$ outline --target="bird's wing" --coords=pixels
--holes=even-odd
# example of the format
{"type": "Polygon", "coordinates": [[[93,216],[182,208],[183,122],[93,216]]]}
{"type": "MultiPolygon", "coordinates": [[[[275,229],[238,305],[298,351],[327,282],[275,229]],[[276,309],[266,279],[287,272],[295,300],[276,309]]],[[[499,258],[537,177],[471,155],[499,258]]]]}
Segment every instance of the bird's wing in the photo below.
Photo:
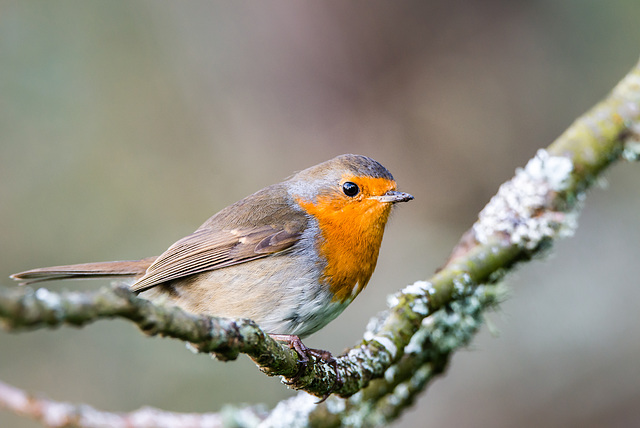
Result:
{"type": "Polygon", "coordinates": [[[173,244],[151,264],[144,275],[132,285],[131,290],[141,292],[164,282],[211,270],[227,267],[263,257],[286,250],[300,240],[304,225],[300,223],[299,227],[278,227],[270,225],[265,225],[246,229],[240,228],[228,230],[222,230],[210,228],[202,228],[173,244]]]}

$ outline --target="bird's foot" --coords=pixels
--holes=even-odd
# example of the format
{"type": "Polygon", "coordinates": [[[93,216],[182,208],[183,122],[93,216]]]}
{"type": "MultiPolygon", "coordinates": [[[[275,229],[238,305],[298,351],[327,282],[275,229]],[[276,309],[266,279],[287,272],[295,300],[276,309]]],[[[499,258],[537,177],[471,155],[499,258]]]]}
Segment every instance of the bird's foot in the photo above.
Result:
{"type": "Polygon", "coordinates": [[[337,361],[329,351],[318,349],[310,348],[305,345],[297,335],[268,334],[274,339],[278,341],[286,342],[290,348],[295,350],[301,358],[298,360],[299,368],[297,372],[289,381],[285,382],[288,385],[296,384],[297,382],[306,370],[310,356],[320,359],[332,366],[336,374],[336,382],[329,392],[324,395],[316,404],[324,402],[333,392],[341,387],[343,383],[340,374],[338,370],[337,361]]]}

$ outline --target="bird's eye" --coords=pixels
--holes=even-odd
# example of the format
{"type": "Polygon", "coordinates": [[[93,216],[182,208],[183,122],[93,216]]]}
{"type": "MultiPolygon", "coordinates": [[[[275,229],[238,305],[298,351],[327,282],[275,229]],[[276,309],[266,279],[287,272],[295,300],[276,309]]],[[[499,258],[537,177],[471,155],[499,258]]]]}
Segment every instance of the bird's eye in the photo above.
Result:
{"type": "Polygon", "coordinates": [[[352,182],[345,182],[342,186],[342,187],[344,194],[350,197],[354,197],[355,196],[359,193],[360,189],[359,189],[358,185],[352,182]]]}

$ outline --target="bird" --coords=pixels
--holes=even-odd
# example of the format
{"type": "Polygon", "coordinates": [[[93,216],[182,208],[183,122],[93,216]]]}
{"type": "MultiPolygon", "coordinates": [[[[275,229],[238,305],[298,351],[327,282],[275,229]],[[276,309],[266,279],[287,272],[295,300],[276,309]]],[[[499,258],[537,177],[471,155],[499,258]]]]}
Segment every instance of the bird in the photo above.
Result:
{"type": "Polygon", "coordinates": [[[61,279],[118,278],[129,280],[130,290],[145,298],[177,306],[190,313],[233,318],[250,318],[275,339],[286,342],[308,361],[308,357],[302,354],[309,351],[300,340],[322,328],[339,315],[367,285],[376,266],[384,230],[394,205],[414,199],[412,195],[399,191],[392,175],[383,165],[367,156],[344,154],[298,172],[281,182],[264,188],[223,209],[208,219],[193,233],[177,241],[159,256],[135,260],[88,263],[40,268],[13,274],[11,278],[25,284],[61,279]]]}

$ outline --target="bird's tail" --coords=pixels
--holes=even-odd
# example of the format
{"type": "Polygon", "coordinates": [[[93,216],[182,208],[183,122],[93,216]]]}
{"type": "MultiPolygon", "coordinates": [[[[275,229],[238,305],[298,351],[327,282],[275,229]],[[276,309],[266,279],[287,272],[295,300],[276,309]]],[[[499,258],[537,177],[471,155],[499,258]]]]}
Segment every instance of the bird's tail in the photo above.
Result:
{"type": "Polygon", "coordinates": [[[140,260],[103,262],[79,264],[39,268],[14,274],[9,277],[18,281],[23,285],[44,281],[67,279],[91,279],[117,277],[137,277],[142,276],[157,257],[151,257],[140,260]]]}

